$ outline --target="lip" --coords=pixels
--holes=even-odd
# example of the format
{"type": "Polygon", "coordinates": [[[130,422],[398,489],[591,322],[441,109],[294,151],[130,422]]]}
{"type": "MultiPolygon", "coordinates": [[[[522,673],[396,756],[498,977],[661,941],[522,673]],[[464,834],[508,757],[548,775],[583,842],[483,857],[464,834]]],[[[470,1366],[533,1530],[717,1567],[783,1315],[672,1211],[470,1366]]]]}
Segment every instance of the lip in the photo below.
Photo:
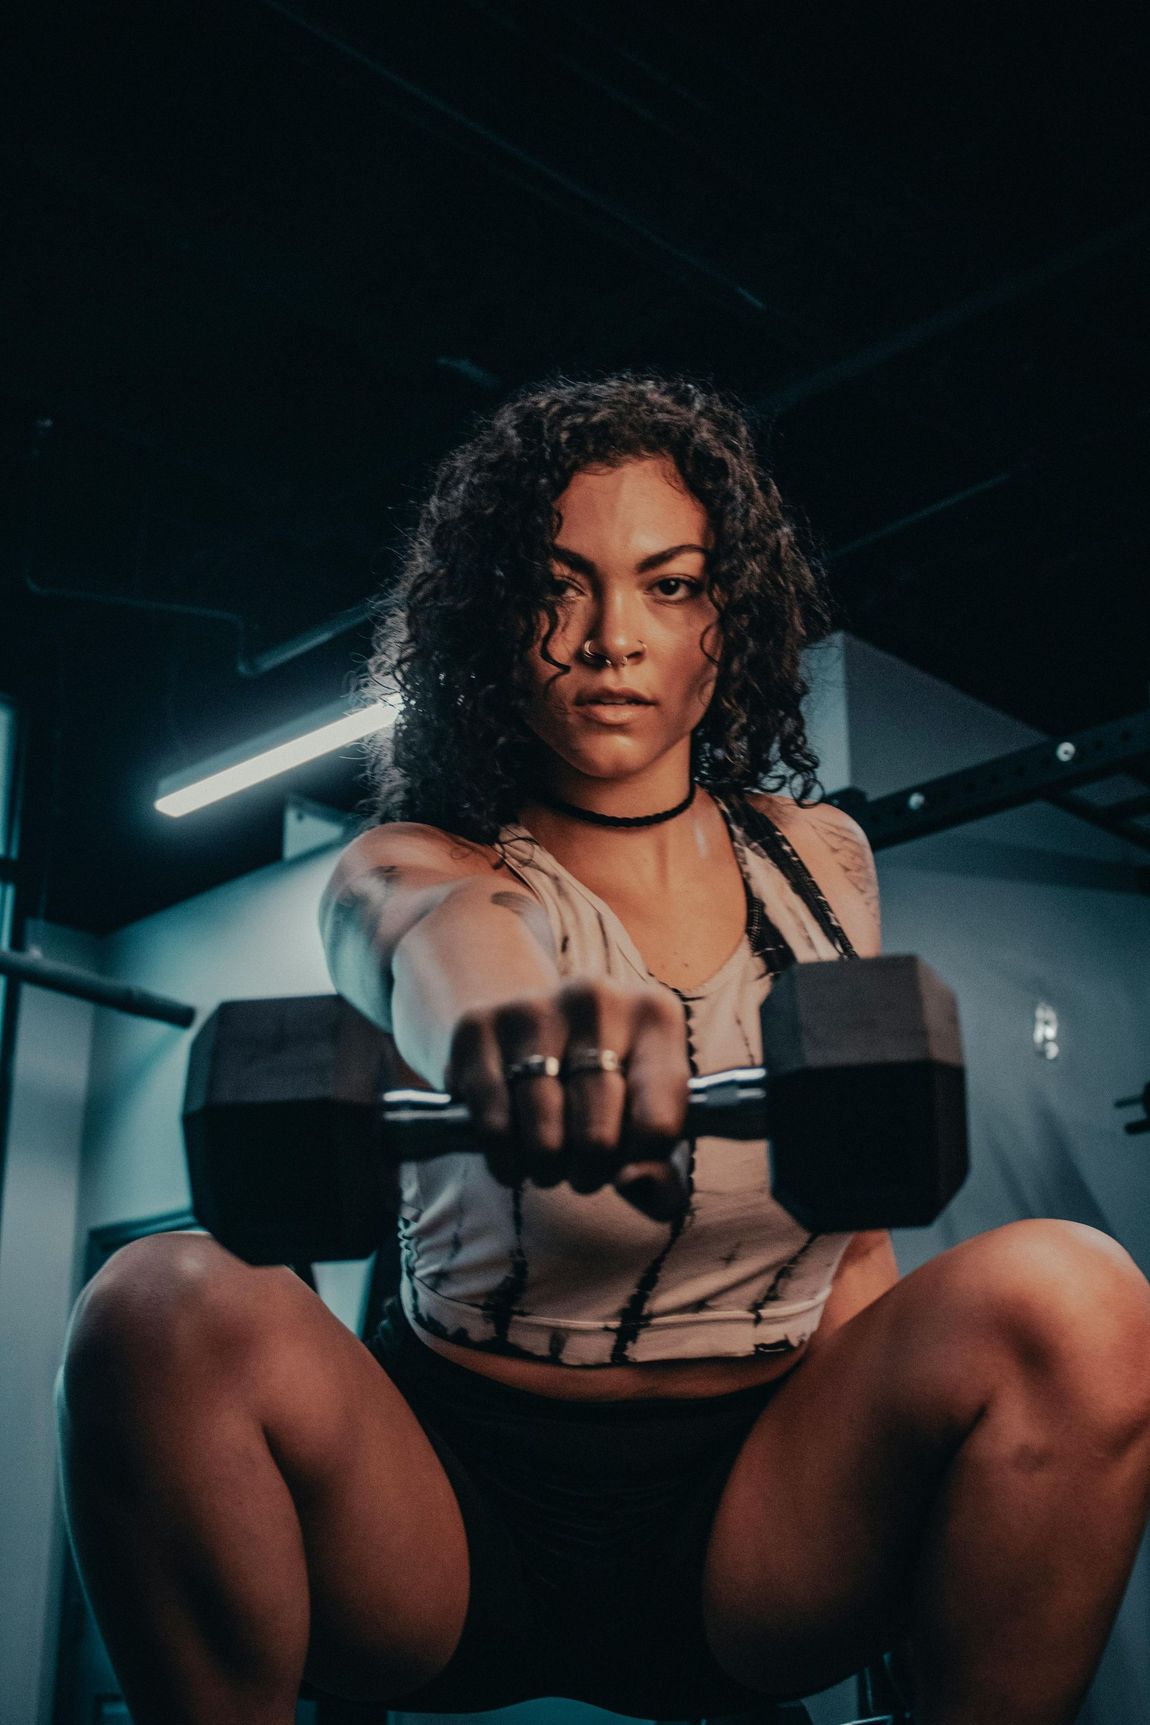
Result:
{"type": "Polygon", "coordinates": [[[594,723],[609,726],[614,726],[632,722],[641,714],[650,709],[653,704],[644,702],[631,704],[620,703],[612,704],[596,704],[585,701],[576,706],[579,714],[594,723]]]}
{"type": "Polygon", "coordinates": [[[600,683],[587,689],[576,698],[577,705],[617,699],[630,700],[646,705],[655,704],[650,698],[644,696],[640,690],[628,685],[613,685],[600,683]]]}

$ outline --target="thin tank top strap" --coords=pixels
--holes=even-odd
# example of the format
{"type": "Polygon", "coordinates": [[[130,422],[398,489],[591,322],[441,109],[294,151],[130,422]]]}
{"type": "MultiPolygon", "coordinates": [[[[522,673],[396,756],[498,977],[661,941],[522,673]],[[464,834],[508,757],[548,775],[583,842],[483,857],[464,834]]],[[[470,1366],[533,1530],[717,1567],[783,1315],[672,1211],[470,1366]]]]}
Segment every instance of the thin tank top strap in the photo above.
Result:
{"type": "Polygon", "coordinates": [[[787,939],[775,925],[762,901],[754,890],[745,857],[742,830],[727,807],[723,795],[712,793],[727,828],[742,880],[746,907],[745,937],[754,956],[763,960],[766,974],[773,978],[796,963],[796,956],[787,939]]]}
{"type": "Polygon", "coordinates": [[[810,911],[818,926],[843,957],[858,958],[858,954],[827,900],[806,865],[780,829],[765,812],[757,808],[743,795],[736,792],[731,797],[740,823],[748,837],[758,844],[783,875],[810,911]]]}

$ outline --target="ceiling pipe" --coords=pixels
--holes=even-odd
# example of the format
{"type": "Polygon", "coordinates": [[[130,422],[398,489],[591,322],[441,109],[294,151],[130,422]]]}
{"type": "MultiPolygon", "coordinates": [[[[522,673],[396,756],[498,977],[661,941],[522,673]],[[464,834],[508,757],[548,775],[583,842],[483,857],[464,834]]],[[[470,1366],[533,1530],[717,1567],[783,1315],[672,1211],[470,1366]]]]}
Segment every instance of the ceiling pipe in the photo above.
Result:
{"type": "Polygon", "coordinates": [[[421,86],[395,72],[374,55],[284,0],[261,0],[266,9],[273,12],[380,79],[400,95],[430,112],[441,124],[480,142],[496,157],[501,158],[516,180],[525,174],[552,195],[559,194],[568,205],[577,207],[648,251],[658,253],[736,303],[756,313],[779,315],[778,308],[768,306],[758,295],[699,254],[685,250],[604,194],[564,173],[421,86]]]}
{"type": "Polygon", "coordinates": [[[753,404],[757,412],[776,415],[852,380],[895,358],[948,334],[983,315],[1044,288],[1048,284],[1139,238],[1150,225],[1150,213],[1143,211],[1133,218],[1092,236],[1002,280],[834,362],[761,397],[753,404]]]}

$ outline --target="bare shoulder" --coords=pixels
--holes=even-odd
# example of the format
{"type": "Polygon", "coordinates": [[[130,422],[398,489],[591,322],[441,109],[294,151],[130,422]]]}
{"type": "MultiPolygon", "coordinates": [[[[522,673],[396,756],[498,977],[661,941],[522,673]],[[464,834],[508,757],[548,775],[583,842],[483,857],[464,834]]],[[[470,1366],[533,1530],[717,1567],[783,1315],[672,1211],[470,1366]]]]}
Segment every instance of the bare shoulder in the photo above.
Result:
{"type": "Polygon", "coordinates": [[[780,828],[815,878],[857,951],[865,957],[878,954],[881,943],[878,882],[872,850],[864,830],[850,815],[829,802],[803,808],[786,796],[750,791],[746,799],[766,814],[780,828]]]}
{"type": "Polygon", "coordinates": [[[481,896],[490,896],[491,903],[530,921],[542,945],[551,950],[551,933],[546,911],[537,896],[496,870],[500,860],[495,849],[421,823],[389,822],[360,833],[343,850],[319,900],[319,925],[330,972],[338,991],[384,1029],[390,1030],[390,980],[395,952],[407,932],[473,879],[481,896]]]}
{"type": "Polygon", "coordinates": [[[343,848],[322,894],[320,909],[321,925],[330,933],[346,915],[354,918],[365,905],[377,913],[437,888],[444,889],[467,877],[493,874],[497,858],[483,847],[432,826],[407,822],[387,822],[361,832],[343,848]]]}
{"type": "Polygon", "coordinates": [[[427,870],[446,875],[484,874],[495,870],[498,860],[495,848],[476,843],[433,826],[415,822],[396,821],[383,823],[359,833],[340,854],[339,867],[344,876],[378,868],[391,868],[398,872],[427,870]]]}

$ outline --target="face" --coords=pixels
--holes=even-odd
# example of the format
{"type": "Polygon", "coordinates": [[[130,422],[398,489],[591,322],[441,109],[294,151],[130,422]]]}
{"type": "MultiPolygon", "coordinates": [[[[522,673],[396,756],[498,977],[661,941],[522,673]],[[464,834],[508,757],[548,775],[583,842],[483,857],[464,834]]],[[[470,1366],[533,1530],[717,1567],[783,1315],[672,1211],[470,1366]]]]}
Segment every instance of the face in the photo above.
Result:
{"type": "Polygon", "coordinates": [[[529,694],[524,718],[553,754],[558,778],[570,778],[570,772],[598,778],[630,777],[680,756],[689,763],[691,733],[705,713],[715,686],[720,635],[717,610],[706,592],[705,556],[713,540],[705,509],[687,491],[670,458],[642,458],[612,469],[588,469],[577,473],[556,503],[562,521],[551,556],[560,624],[546,647],[551,658],[571,667],[567,674],[543,658],[544,618],[526,669],[529,694]],[[600,708],[586,703],[587,696],[623,685],[639,691],[651,704],[600,708]],[[593,659],[582,652],[588,640],[593,659]]]}

